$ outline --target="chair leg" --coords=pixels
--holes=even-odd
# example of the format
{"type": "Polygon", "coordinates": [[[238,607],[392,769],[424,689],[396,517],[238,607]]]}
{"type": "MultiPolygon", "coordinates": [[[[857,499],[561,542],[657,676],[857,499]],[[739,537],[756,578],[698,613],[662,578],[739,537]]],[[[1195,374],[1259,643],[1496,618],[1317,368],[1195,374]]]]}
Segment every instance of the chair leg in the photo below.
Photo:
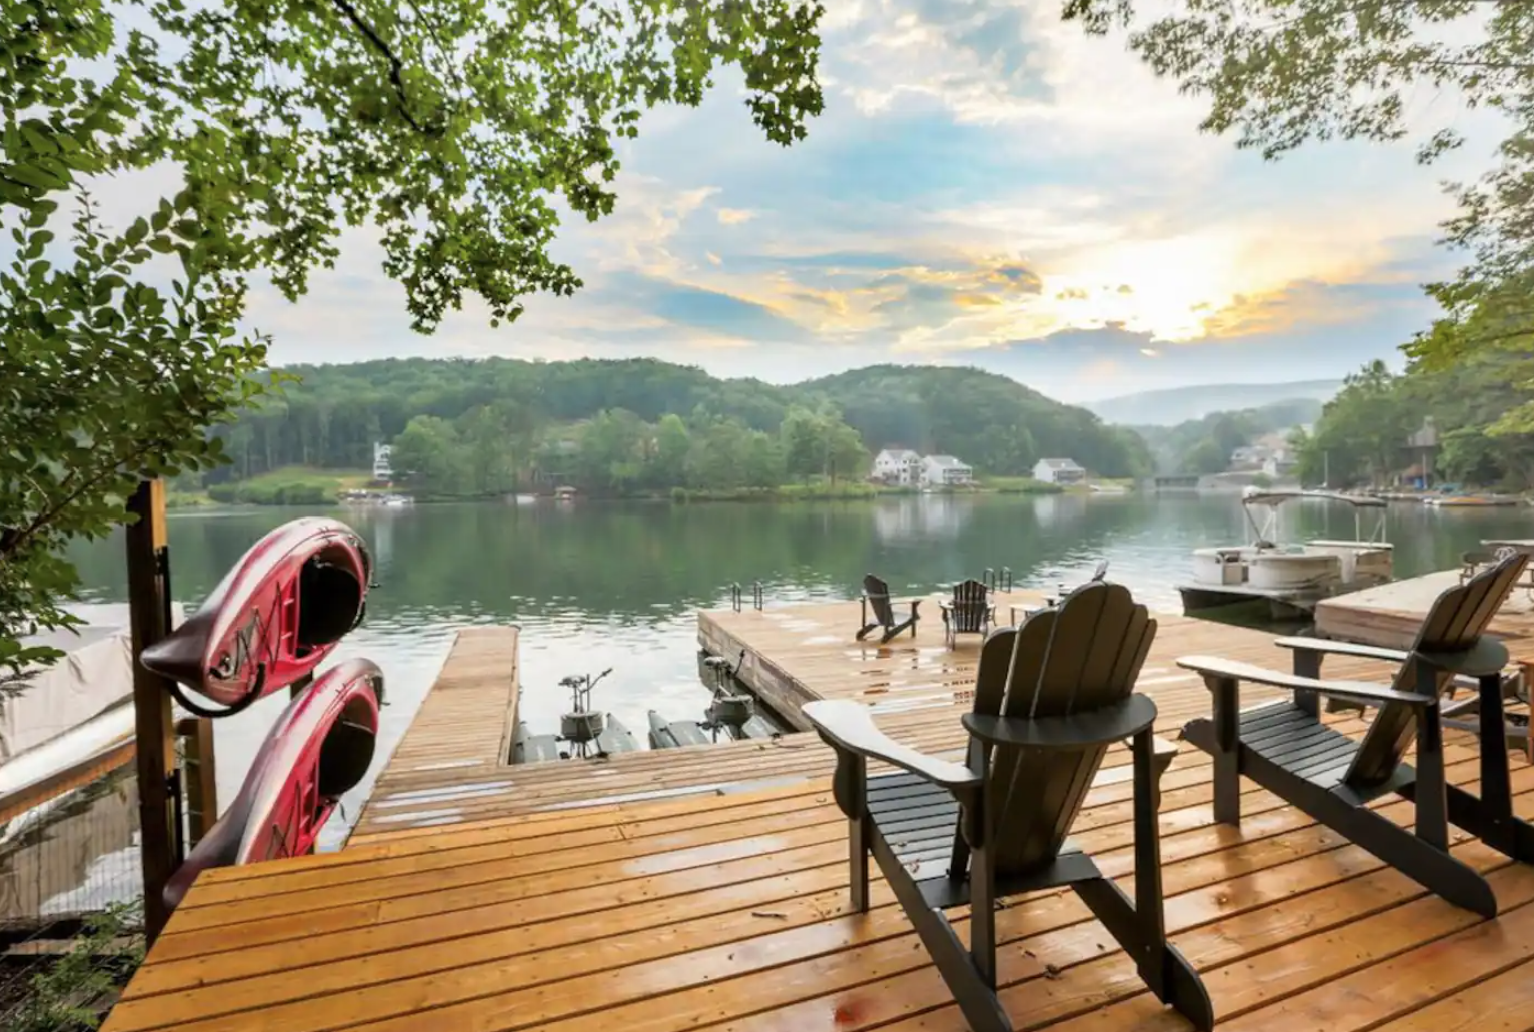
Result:
{"type": "Polygon", "coordinates": [[[866,913],[869,909],[869,861],[868,818],[864,817],[849,819],[850,896],[853,910],[859,913],[866,913]]]}
{"type": "Polygon", "coordinates": [[[970,867],[971,911],[970,952],[974,966],[983,984],[994,993],[996,988],[995,895],[993,860],[989,848],[981,846],[972,849],[970,867]]]}
{"type": "Polygon", "coordinates": [[[875,629],[881,626],[879,623],[871,623],[863,626],[856,634],[856,640],[862,641],[875,629]]]}
{"type": "Polygon", "coordinates": [[[1072,883],[1072,887],[1114,938],[1135,960],[1139,972],[1158,999],[1179,1011],[1201,1032],[1209,1032],[1214,1026],[1213,1006],[1207,991],[1195,969],[1165,938],[1147,939],[1144,916],[1138,909],[1139,901],[1132,902],[1112,880],[1100,877],[1072,883]]]}
{"type": "Polygon", "coordinates": [[[1238,826],[1240,822],[1240,786],[1239,695],[1237,681],[1226,678],[1207,678],[1207,682],[1213,694],[1214,749],[1210,750],[1213,757],[1213,807],[1217,822],[1238,826]]]}
{"type": "MultiPolygon", "coordinates": [[[[943,914],[929,905],[909,872],[876,831],[870,838],[874,855],[888,883],[952,994],[972,1032],[1013,1032],[1011,1022],[1000,1004],[993,987],[987,984],[976,964],[973,956],[964,946],[943,914]]],[[[976,931],[972,927],[971,936],[973,942],[976,931]]]]}

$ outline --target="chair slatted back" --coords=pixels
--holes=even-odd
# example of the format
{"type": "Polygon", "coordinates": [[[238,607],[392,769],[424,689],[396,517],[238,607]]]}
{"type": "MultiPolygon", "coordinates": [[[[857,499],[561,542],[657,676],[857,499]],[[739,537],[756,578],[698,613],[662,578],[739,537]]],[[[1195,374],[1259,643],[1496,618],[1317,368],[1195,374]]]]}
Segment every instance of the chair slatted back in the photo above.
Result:
{"type": "Polygon", "coordinates": [[[891,601],[888,583],[873,574],[867,574],[863,581],[864,593],[876,618],[881,625],[887,628],[892,627],[896,622],[891,601]]]}
{"type": "MultiPolygon", "coordinates": [[[[1416,660],[1418,653],[1452,654],[1473,648],[1513,589],[1528,561],[1528,556],[1509,551],[1490,566],[1463,582],[1442,592],[1431,607],[1410,650],[1411,655],[1397,673],[1391,686],[1396,690],[1436,695],[1442,691],[1451,674],[1416,660]]],[[[1404,703],[1388,703],[1380,708],[1345,775],[1344,782],[1359,787],[1373,786],[1390,777],[1414,740],[1418,725],[1417,711],[1404,703]]]]}
{"type": "Polygon", "coordinates": [[[978,633],[985,624],[986,616],[990,604],[987,586],[978,580],[969,579],[954,585],[951,609],[951,617],[955,631],[961,633],[978,633]]]}
{"type": "MultiPolygon", "coordinates": [[[[983,645],[977,674],[975,712],[1027,719],[1081,714],[1123,701],[1130,695],[1155,636],[1156,626],[1145,607],[1134,602],[1127,589],[1112,583],[1091,582],[1067,594],[1059,606],[1032,614],[1019,628],[1002,628],[992,633],[983,645]]],[[[998,875],[1022,874],[1049,863],[1058,855],[1108,747],[1099,745],[1075,750],[996,748],[991,755],[986,804],[996,826],[995,861],[998,875]]]]}

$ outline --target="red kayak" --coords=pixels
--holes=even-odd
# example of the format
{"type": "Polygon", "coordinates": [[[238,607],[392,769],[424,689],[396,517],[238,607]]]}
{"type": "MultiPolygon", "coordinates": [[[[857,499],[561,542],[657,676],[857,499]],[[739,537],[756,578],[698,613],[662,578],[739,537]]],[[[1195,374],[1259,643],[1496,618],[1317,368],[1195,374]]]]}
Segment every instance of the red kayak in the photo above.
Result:
{"type": "Polygon", "coordinates": [[[193,615],[162,641],[142,652],[143,666],[227,707],[225,711],[206,711],[177,693],[178,702],[202,716],[222,716],[243,709],[265,694],[289,686],[312,672],[345,634],[359,624],[364,611],[371,564],[362,539],[348,526],[330,518],[308,517],[292,521],[268,533],[241,558],[193,615]]]}
{"type": "Polygon", "coordinates": [[[163,895],[168,908],[175,909],[202,870],[309,853],[341,796],[362,781],[373,759],[384,680],[378,667],[367,659],[352,659],[330,668],[289,705],[265,738],[239,792],[225,813],[194,849],[167,884],[163,895]]]}

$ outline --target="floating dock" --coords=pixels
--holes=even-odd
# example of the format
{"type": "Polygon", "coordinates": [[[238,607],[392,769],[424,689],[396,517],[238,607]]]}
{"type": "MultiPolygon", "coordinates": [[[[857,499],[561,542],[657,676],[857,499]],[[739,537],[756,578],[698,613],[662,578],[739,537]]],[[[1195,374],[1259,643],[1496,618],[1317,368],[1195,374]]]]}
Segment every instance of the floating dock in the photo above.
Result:
{"type": "MultiPolygon", "coordinates": [[[[1419,626],[1439,594],[1461,582],[1459,570],[1446,570],[1324,600],[1315,609],[1316,631],[1323,636],[1392,648],[1407,648],[1412,644],[1419,626]]],[[[1515,590],[1490,624],[1490,631],[1502,639],[1516,660],[1534,663],[1534,591],[1527,576],[1515,590]]]]}
{"type": "MultiPolygon", "coordinates": [[[[504,749],[515,699],[515,632],[465,631],[343,852],[206,872],[177,911],[104,1027],[107,1032],[518,1030],[784,1032],[964,1030],[964,1021],[886,885],[875,876],[869,914],[848,913],[846,823],[830,796],[831,753],[812,734],[512,767],[504,749]],[[445,701],[477,691],[497,709],[445,701]]],[[[1247,781],[1240,830],[1212,824],[1209,758],[1185,747],[1162,781],[1161,846],[1169,937],[1204,975],[1223,1032],[1368,1032],[1529,1026],[1534,1010],[1534,865],[1514,864],[1456,830],[1454,854],[1488,875],[1503,915],[1491,922],[1449,905],[1247,781]]],[[[958,754],[979,638],[946,651],[937,620],[883,647],[855,642],[856,602],[699,615],[700,639],[748,650],[741,677],[791,722],[811,697],[864,700],[891,735],[932,752],[958,754]]],[[[1110,1032],[1188,1028],[1147,993],[1134,965],[1073,895],[1049,892],[1014,899],[997,916],[1001,997],[1017,1029],[1110,1032]]],[[[1139,685],[1160,707],[1159,732],[1167,737],[1209,705],[1203,684],[1174,665],[1179,654],[1210,653],[1271,665],[1288,663],[1266,634],[1166,615],[1139,685]]],[[[1080,844],[1132,891],[1131,785],[1127,750],[1111,750],[1076,825],[1080,844]]],[[[1479,773],[1475,746],[1457,739],[1446,750],[1449,778],[1464,783],[1479,773]]],[[[1520,813],[1534,815],[1534,769],[1515,759],[1511,781],[1520,813]]],[[[1380,678],[1389,670],[1368,661],[1327,661],[1330,677],[1380,678]]],[[[1379,813],[1409,821],[1410,803],[1380,800],[1379,813]]],[[[1332,715],[1336,727],[1357,734],[1364,725],[1350,714],[1332,715]]]]}

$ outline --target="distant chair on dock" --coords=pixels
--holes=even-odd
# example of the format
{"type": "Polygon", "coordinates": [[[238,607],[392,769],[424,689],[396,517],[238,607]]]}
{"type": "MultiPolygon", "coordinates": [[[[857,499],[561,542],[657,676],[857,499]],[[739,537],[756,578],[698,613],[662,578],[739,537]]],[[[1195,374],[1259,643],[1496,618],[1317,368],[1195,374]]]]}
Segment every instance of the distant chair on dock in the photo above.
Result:
{"type": "Polygon", "coordinates": [[[1422,623],[1411,649],[1402,651],[1312,638],[1278,638],[1276,644],[1294,651],[1294,673],[1271,671],[1249,663],[1204,656],[1183,657],[1177,665],[1201,674],[1214,697],[1213,717],[1196,719],[1184,726],[1183,737],[1214,757],[1214,816],[1219,823],[1240,824],[1240,776],[1245,776],[1452,903],[1489,918],[1497,915],[1497,898],[1483,874],[1450,852],[1449,824],[1456,824],[1512,859],[1534,863],[1534,827],[1513,814],[1504,729],[1502,671],[1510,659],[1505,646],[1484,632],[1524,571],[1529,557],[1509,551],[1487,568],[1439,595],[1422,623]],[[1479,797],[1446,782],[1441,695],[1459,677],[1477,681],[1481,736],[1479,797]],[[1397,662],[1400,668],[1388,686],[1356,681],[1321,680],[1321,659],[1328,654],[1397,662]],[[1377,707],[1368,731],[1359,741],[1323,723],[1318,702],[1321,695],[1377,707]],[[1369,808],[1373,800],[1398,794],[1415,804],[1414,827],[1406,828],[1369,808]],[[1295,697],[1239,711],[1238,691],[1242,682],[1285,689],[1295,697]],[[1416,742],[1415,768],[1403,762],[1406,749],[1416,742]]]}
{"type": "Polygon", "coordinates": [[[1157,706],[1132,690],[1155,635],[1156,621],[1119,585],[1093,582],[1070,593],[1057,608],[1038,611],[1017,628],[1000,628],[985,638],[976,674],[974,710],[961,719],[970,739],[966,764],[936,759],[893,741],[875,726],[867,708],[847,700],[811,702],[801,710],[837,755],[834,796],[850,823],[852,905],[859,912],[870,907],[868,855],[874,858],[974,1032],[1010,1032],[1011,1023],[997,996],[996,923],[997,899],[1069,885],[1134,961],[1153,994],[1180,1010],[1201,1031],[1214,1026],[1211,1000],[1193,967],[1165,938],[1157,815],[1159,779],[1177,748],[1152,736],[1157,706]],[[1132,738],[1134,893],[1133,901],[1085,854],[1065,843],[1110,744],[1132,738]],[[958,937],[943,911],[969,906],[968,949],[958,937]],[[909,772],[868,776],[867,761],[884,762],[909,772]]]}
{"type": "Polygon", "coordinates": [[[991,601],[989,590],[984,583],[970,578],[953,586],[952,600],[939,602],[945,627],[945,642],[950,649],[955,648],[958,634],[977,634],[983,636],[988,633],[995,622],[994,605],[991,601]]]}
{"type": "Polygon", "coordinates": [[[862,613],[863,625],[856,635],[857,640],[864,641],[875,629],[884,628],[880,643],[885,644],[908,628],[914,638],[921,598],[892,599],[887,582],[872,574],[868,574],[863,580],[862,613]],[[907,618],[899,621],[895,612],[896,604],[909,606],[907,618]]]}

